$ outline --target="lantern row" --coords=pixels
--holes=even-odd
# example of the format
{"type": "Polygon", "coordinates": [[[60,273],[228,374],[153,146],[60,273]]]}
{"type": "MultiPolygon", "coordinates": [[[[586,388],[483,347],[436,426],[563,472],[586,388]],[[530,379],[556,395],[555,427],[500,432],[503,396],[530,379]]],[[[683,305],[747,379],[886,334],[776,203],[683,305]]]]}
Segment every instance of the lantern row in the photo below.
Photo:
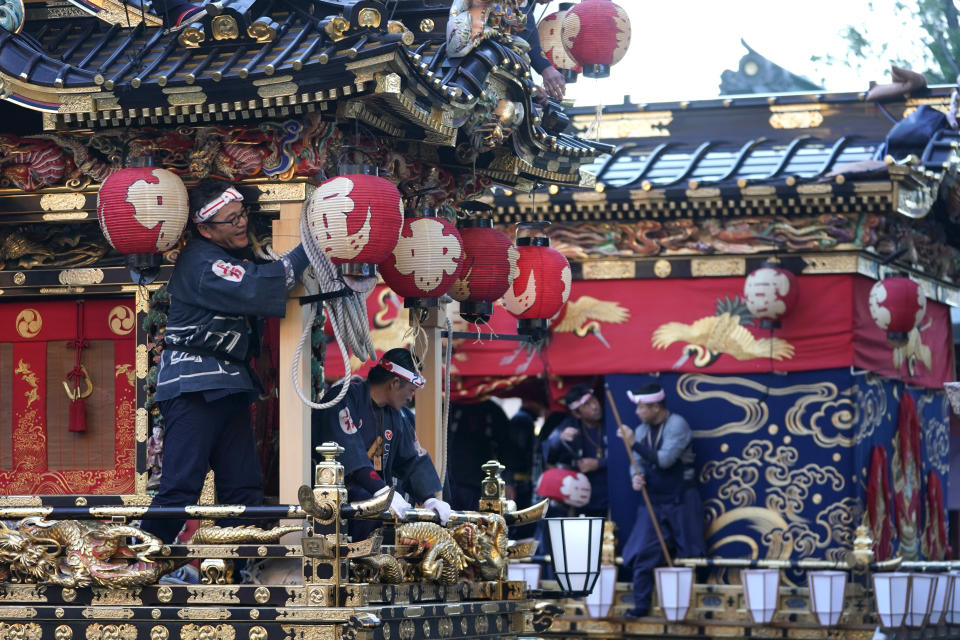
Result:
{"type": "Polygon", "coordinates": [[[562,73],[567,82],[574,82],[581,71],[587,77],[604,78],[609,76],[611,66],[619,62],[624,56],[629,46],[631,37],[631,26],[626,10],[609,0],[584,0],[575,6],[571,3],[561,3],[558,11],[544,17],[537,25],[542,51],[551,64],[562,73]]]}

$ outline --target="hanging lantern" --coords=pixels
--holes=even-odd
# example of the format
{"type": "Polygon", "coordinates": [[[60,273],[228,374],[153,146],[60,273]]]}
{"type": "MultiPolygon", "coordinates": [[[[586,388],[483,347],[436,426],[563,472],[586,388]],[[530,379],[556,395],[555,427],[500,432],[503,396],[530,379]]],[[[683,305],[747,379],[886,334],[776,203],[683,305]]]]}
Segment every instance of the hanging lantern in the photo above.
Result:
{"type": "Polygon", "coordinates": [[[609,77],[610,67],[621,60],[629,47],[631,31],[629,17],[624,9],[610,0],[584,0],[567,12],[562,21],[561,37],[566,52],[582,66],[584,75],[593,78],[609,77]]]}
{"type": "Polygon", "coordinates": [[[538,30],[542,53],[555,68],[559,70],[566,83],[574,83],[582,69],[577,60],[565,49],[561,35],[563,19],[574,4],[568,2],[559,4],[559,10],[544,17],[538,24],[538,30]]]}
{"type": "Polygon", "coordinates": [[[765,328],[780,328],[780,318],[788,313],[795,305],[798,294],[798,288],[797,279],[794,274],[775,263],[765,262],[762,266],[747,275],[744,285],[744,296],[747,308],[754,317],[761,319],[761,326],[765,328]]]}
{"type": "Polygon", "coordinates": [[[572,283],[572,275],[569,263],[561,253],[549,247],[549,238],[542,236],[535,237],[522,237],[517,240],[518,260],[518,275],[502,299],[503,306],[519,320],[518,329],[521,333],[533,333],[545,330],[549,319],[558,313],[569,297],[572,283]]]}
{"type": "Polygon", "coordinates": [[[405,307],[435,306],[438,298],[448,291],[458,276],[463,263],[463,250],[461,238],[454,224],[446,219],[437,215],[434,209],[426,209],[415,215],[409,215],[403,222],[400,237],[393,251],[380,266],[384,282],[399,295],[405,298],[405,307]]]}
{"type": "Polygon", "coordinates": [[[348,276],[371,279],[376,278],[376,265],[387,259],[396,245],[403,220],[403,205],[400,193],[394,184],[380,176],[357,173],[331,178],[320,184],[307,202],[304,213],[311,238],[307,240],[333,262],[341,266],[341,272],[348,276]]]}
{"type": "Polygon", "coordinates": [[[493,312],[493,302],[502,297],[518,275],[519,252],[506,234],[493,228],[490,218],[471,218],[462,224],[459,232],[463,243],[464,259],[462,272],[450,290],[451,297],[460,302],[460,315],[469,322],[481,322],[488,321],[493,312]]]}
{"type": "Polygon", "coordinates": [[[165,169],[150,167],[132,167],[116,171],[106,178],[99,189],[97,211],[100,227],[108,242],[119,252],[127,255],[127,264],[135,281],[146,284],[156,278],[161,262],[161,253],[172,248],[180,238],[189,216],[189,200],[185,186],[178,176],[165,169]]]}
{"type": "Polygon", "coordinates": [[[894,346],[901,346],[907,343],[909,332],[919,325],[926,311],[926,298],[918,283],[905,276],[897,276],[883,279],[874,284],[869,294],[869,309],[874,322],[883,330],[887,332],[887,338],[894,346]]]}

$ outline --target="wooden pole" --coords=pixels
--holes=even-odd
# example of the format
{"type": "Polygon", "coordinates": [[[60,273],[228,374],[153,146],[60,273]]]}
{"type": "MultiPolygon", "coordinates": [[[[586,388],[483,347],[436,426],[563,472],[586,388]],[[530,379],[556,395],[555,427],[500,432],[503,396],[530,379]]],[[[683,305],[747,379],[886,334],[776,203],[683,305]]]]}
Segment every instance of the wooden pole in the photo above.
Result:
{"type": "MultiPolygon", "coordinates": [[[[443,458],[446,454],[444,443],[442,400],[443,396],[442,391],[443,369],[441,332],[445,327],[446,309],[442,306],[428,309],[421,324],[426,345],[422,354],[421,373],[426,379],[426,386],[416,393],[416,433],[421,446],[428,451],[438,472],[443,465],[443,458]]],[[[419,309],[411,309],[410,314],[419,313],[419,309]]],[[[419,347],[424,343],[421,341],[415,346],[419,347]]]]}
{"type": "MultiPolygon", "coordinates": [[[[660,545],[669,567],[673,567],[673,563],[658,522],[657,516],[644,486],[641,486],[641,493],[643,498],[660,545]]],[[[606,395],[618,427],[618,431],[622,431],[624,427],[619,415],[617,407],[609,387],[605,387],[606,395]]],[[[642,475],[630,448],[622,437],[620,438],[623,443],[629,460],[633,469],[634,475],[642,475]]]]}

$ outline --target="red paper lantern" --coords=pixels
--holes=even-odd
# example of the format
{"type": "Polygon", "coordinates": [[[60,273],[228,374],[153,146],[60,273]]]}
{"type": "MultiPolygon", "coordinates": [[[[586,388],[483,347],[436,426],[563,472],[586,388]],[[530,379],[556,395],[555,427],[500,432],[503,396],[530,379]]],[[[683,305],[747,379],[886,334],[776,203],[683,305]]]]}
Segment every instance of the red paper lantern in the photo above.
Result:
{"type": "Polygon", "coordinates": [[[536,490],[537,495],[554,500],[576,507],[586,506],[590,502],[591,494],[591,485],[589,480],[583,473],[569,469],[553,468],[545,471],[538,482],[536,490]]]}
{"type": "Polygon", "coordinates": [[[542,52],[549,62],[560,71],[567,83],[575,82],[582,68],[575,58],[564,47],[562,37],[562,22],[573,3],[560,3],[559,10],[544,17],[538,24],[538,33],[542,52]]]}
{"type": "Polygon", "coordinates": [[[189,201],[186,189],[181,179],[173,173],[165,169],[148,167],[122,169],[113,173],[104,180],[98,192],[97,215],[103,234],[111,245],[118,251],[125,254],[158,254],[168,250],[176,244],[186,225],[189,215],[189,201]]]}
{"type": "Polygon", "coordinates": [[[754,317],[762,319],[761,326],[768,327],[779,327],[781,317],[788,313],[795,304],[798,296],[798,289],[797,280],[793,273],[772,263],[765,263],[759,268],[753,271],[746,277],[744,285],[744,296],[747,308],[754,317]]]}
{"type": "Polygon", "coordinates": [[[584,75],[588,77],[601,78],[609,76],[610,67],[621,60],[629,47],[631,31],[629,18],[625,10],[610,0],[584,0],[565,14],[562,24],[562,41],[566,51],[578,62],[582,65],[584,75]]]}
{"type": "Polygon", "coordinates": [[[517,240],[517,248],[520,255],[518,262],[518,275],[502,299],[503,306],[520,321],[518,328],[522,331],[534,329],[545,329],[549,319],[558,313],[569,297],[572,280],[571,268],[567,260],[561,253],[549,247],[549,237],[524,237],[517,240]]]}
{"type": "Polygon", "coordinates": [[[460,315],[472,322],[488,320],[493,311],[493,302],[502,297],[517,276],[519,252],[506,234],[493,228],[490,218],[469,219],[459,230],[463,245],[464,261],[462,272],[450,290],[450,295],[460,302],[460,315]]]}
{"type": "Polygon", "coordinates": [[[926,298],[918,283],[905,276],[887,277],[872,286],[869,297],[869,307],[871,316],[880,329],[886,331],[888,340],[895,345],[906,344],[909,332],[919,325],[926,311],[926,298]]]}
{"type": "Polygon", "coordinates": [[[403,219],[403,205],[400,193],[394,184],[384,178],[373,175],[351,174],[329,179],[320,184],[308,200],[305,211],[307,225],[314,243],[334,264],[355,263],[378,264],[388,259],[397,243],[403,219]]]}
{"type": "Polygon", "coordinates": [[[423,306],[425,298],[436,298],[446,293],[459,275],[463,262],[463,251],[461,238],[454,224],[442,217],[437,216],[432,214],[407,217],[403,222],[400,237],[392,253],[379,265],[384,282],[399,295],[405,298],[405,306],[423,306]]]}

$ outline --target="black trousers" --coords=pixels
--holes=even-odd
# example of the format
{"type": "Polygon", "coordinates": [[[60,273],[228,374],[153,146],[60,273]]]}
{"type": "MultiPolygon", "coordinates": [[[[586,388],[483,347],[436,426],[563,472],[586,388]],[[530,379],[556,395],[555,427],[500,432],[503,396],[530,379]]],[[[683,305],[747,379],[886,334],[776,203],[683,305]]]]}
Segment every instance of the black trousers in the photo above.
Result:
{"type": "MultiPolygon", "coordinates": [[[[153,499],[153,506],[181,506],[197,504],[208,469],[214,470],[218,504],[263,505],[262,478],[251,423],[247,394],[233,394],[207,403],[202,393],[188,393],[159,403],[166,425],[163,444],[162,472],[159,492],[153,499]]],[[[158,536],[164,543],[173,543],[185,520],[153,519],[143,521],[143,530],[158,536]]],[[[221,526],[235,526],[254,523],[248,520],[226,519],[216,523],[221,526]]]]}

